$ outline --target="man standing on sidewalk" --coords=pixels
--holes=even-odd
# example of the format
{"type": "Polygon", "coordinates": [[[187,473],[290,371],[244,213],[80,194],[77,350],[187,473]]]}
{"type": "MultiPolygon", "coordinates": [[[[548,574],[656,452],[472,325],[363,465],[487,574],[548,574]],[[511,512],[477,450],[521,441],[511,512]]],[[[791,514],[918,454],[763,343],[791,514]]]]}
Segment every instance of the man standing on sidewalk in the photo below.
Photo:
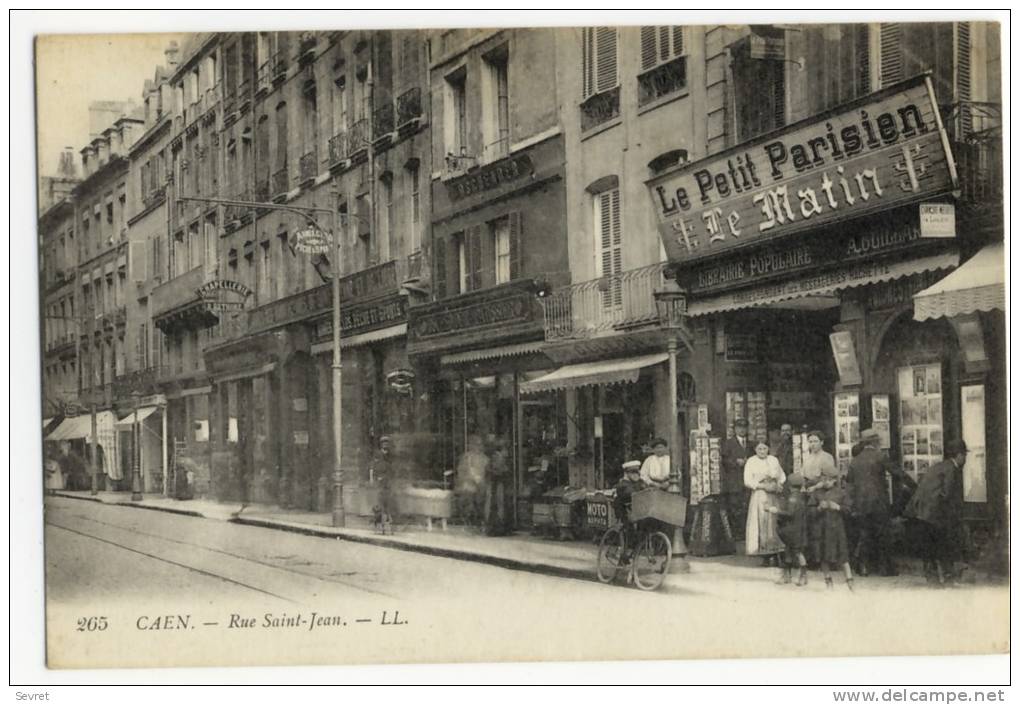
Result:
{"type": "Polygon", "coordinates": [[[913,519],[922,527],[925,539],[924,558],[928,580],[941,585],[953,577],[953,563],[963,552],[962,511],[963,507],[962,472],[968,451],[964,441],[952,440],[945,445],[945,459],[928,470],[922,478],[904,513],[906,517],[913,519]]]}
{"type": "Polygon", "coordinates": [[[737,419],[734,423],[734,437],[726,439],[721,450],[722,469],[721,488],[732,528],[736,538],[743,539],[750,490],[745,490],[743,479],[744,465],[748,457],[754,455],[754,450],[747,437],[748,423],[743,419],[737,419]]]}

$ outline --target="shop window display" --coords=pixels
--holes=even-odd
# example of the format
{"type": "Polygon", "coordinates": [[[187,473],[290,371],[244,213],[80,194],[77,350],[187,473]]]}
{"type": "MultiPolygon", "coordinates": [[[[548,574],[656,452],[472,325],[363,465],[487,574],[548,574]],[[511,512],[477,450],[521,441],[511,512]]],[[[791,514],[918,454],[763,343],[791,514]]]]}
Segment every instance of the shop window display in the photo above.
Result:
{"type": "Polygon", "coordinates": [[[942,378],[940,364],[904,367],[897,369],[898,386],[900,397],[900,447],[904,470],[918,482],[931,466],[941,461],[943,456],[942,378]]]}

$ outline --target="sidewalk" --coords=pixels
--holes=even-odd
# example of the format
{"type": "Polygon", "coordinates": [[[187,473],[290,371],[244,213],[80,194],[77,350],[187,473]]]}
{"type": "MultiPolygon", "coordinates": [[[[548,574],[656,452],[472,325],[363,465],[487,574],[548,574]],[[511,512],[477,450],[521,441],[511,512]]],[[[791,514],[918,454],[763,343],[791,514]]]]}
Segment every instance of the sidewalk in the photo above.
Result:
{"type": "MultiPolygon", "coordinates": [[[[594,580],[597,546],[590,541],[558,541],[539,538],[524,532],[504,537],[491,537],[455,525],[444,532],[436,525],[430,533],[420,524],[394,525],[394,534],[379,535],[365,517],[348,516],[346,528],[331,527],[331,514],[287,509],[265,505],[249,505],[239,514],[240,504],[200,499],[182,501],[155,495],[145,496],[140,502],[132,502],[128,492],[101,492],[93,497],[89,492],[56,491],[56,496],[172,513],[354,542],[448,558],[482,563],[505,568],[578,579],[594,580]]],[[[763,578],[774,579],[773,571],[763,571],[756,560],[739,554],[705,558],[689,557],[691,569],[684,581],[690,588],[704,580],[713,581],[723,577],[740,582],[761,582],[763,578]]],[[[897,584],[916,583],[922,574],[921,565],[903,558],[900,577],[866,579],[892,587],[897,584]]],[[[999,582],[996,578],[972,570],[966,582],[999,582]]]]}

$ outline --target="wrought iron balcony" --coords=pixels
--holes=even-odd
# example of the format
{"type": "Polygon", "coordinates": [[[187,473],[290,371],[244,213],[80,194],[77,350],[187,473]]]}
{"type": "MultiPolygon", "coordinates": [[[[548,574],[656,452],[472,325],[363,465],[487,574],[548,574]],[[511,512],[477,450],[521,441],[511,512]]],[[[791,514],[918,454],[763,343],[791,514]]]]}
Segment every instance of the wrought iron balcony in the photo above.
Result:
{"type": "Polygon", "coordinates": [[[1001,204],[1003,199],[1003,172],[1001,130],[995,127],[990,133],[974,133],[965,141],[952,142],[951,149],[956,161],[962,202],[966,204],[1001,204]]]}
{"type": "Polygon", "coordinates": [[[135,393],[145,396],[158,393],[157,382],[160,377],[164,376],[163,371],[167,368],[160,366],[148,366],[115,377],[113,381],[113,390],[116,396],[123,398],[135,393]]]}
{"type": "Polygon", "coordinates": [[[450,173],[456,173],[464,171],[478,165],[478,159],[475,155],[463,154],[458,155],[450,153],[445,156],[446,170],[450,173]]]}
{"type": "Polygon", "coordinates": [[[427,269],[423,252],[420,250],[409,255],[404,262],[404,269],[402,278],[404,281],[420,279],[427,274],[427,269]]]}
{"type": "Polygon", "coordinates": [[[289,62],[287,54],[283,51],[280,51],[272,56],[272,77],[273,81],[283,80],[286,76],[288,68],[289,62]]]}
{"type": "Polygon", "coordinates": [[[366,119],[360,119],[354,123],[348,133],[347,147],[349,156],[353,155],[362,150],[367,148],[368,144],[370,129],[369,121],[366,119]]]}
{"type": "Polygon", "coordinates": [[[258,67],[256,81],[256,93],[262,94],[270,90],[272,82],[272,60],[268,60],[258,67]]]}
{"type": "Polygon", "coordinates": [[[545,337],[547,341],[594,337],[644,325],[657,324],[657,314],[653,292],[662,288],[666,263],[657,263],[648,266],[597,279],[586,281],[556,290],[542,301],[545,312],[545,337]]]}
{"type": "Polygon", "coordinates": [[[313,150],[302,155],[299,161],[299,169],[300,179],[302,182],[313,179],[317,176],[318,170],[318,166],[317,149],[313,150]]]}
{"type": "Polygon", "coordinates": [[[279,195],[287,193],[290,189],[289,173],[288,168],[285,166],[272,174],[272,189],[274,195],[279,195]]]}
{"type": "Polygon", "coordinates": [[[342,131],[330,138],[328,146],[329,148],[329,161],[331,165],[338,163],[347,157],[347,141],[345,132],[342,131]]]}
{"type": "Polygon", "coordinates": [[[387,103],[374,110],[373,117],[374,137],[378,139],[394,131],[395,127],[395,120],[394,107],[392,103],[387,103]]]}
{"type": "Polygon", "coordinates": [[[299,36],[298,53],[299,59],[306,61],[312,58],[305,56],[313,52],[318,42],[318,37],[315,31],[302,31],[299,36]]]}
{"type": "Polygon", "coordinates": [[[421,116],[422,112],[421,89],[416,87],[403,92],[397,99],[396,104],[396,109],[397,117],[396,121],[398,128],[421,116]]]}
{"type": "Polygon", "coordinates": [[[666,96],[682,91],[686,86],[686,57],[681,56],[643,73],[638,76],[638,105],[643,106],[666,96]]]}
{"type": "Polygon", "coordinates": [[[251,103],[251,94],[253,86],[251,79],[244,79],[237,88],[238,104],[239,110],[243,110],[251,103]]]}
{"type": "Polygon", "coordinates": [[[581,131],[587,131],[619,116],[620,112],[620,87],[594,94],[583,102],[580,107],[581,115],[581,131]]]}

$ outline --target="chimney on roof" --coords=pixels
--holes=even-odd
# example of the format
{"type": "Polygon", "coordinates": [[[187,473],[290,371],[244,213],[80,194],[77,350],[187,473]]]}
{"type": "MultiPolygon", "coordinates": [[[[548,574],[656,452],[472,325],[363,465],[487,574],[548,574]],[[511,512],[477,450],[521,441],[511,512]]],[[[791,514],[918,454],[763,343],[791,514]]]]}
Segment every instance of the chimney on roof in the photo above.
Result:
{"type": "Polygon", "coordinates": [[[179,49],[177,41],[171,41],[168,45],[164,52],[166,67],[172,69],[178,65],[179,49]]]}
{"type": "Polygon", "coordinates": [[[58,175],[65,178],[76,178],[77,171],[74,150],[72,147],[65,147],[59,158],[58,175]]]}

